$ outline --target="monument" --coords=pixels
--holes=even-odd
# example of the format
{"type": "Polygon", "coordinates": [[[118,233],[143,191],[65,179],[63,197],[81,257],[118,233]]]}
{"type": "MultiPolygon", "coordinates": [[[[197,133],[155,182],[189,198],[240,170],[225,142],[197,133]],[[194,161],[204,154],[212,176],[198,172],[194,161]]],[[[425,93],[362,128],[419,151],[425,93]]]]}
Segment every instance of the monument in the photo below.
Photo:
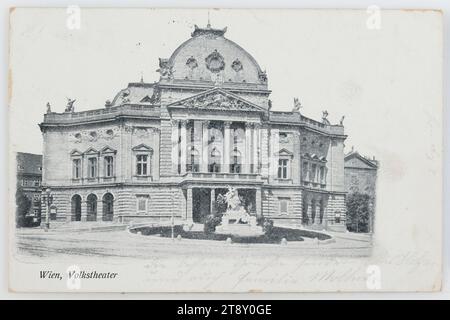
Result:
{"type": "Polygon", "coordinates": [[[237,189],[233,187],[228,187],[228,192],[224,195],[219,195],[219,200],[226,204],[226,210],[223,214],[221,224],[216,227],[216,232],[221,233],[241,235],[259,235],[264,233],[262,227],[257,225],[256,217],[249,214],[242,204],[237,189]]]}

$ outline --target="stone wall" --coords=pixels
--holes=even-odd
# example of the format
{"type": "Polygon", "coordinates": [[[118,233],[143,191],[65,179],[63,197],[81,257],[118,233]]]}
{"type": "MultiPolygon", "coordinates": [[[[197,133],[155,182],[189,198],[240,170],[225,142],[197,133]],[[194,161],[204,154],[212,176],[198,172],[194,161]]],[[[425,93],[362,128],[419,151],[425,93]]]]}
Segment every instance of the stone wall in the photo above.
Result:
{"type": "Polygon", "coordinates": [[[131,121],[99,124],[67,127],[54,129],[50,128],[44,132],[43,177],[43,186],[65,186],[87,184],[87,156],[83,154],[90,150],[98,155],[97,181],[91,183],[99,183],[105,175],[102,151],[106,148],[115,151],[114,160],[114,182],[131,182],[135,174],[134,157],[132,148],[143,144],[153,149],[151,167],[153,181],[159,181],[159,121],[152,120],[148,121],[131,121]],[[73,166],[72,162],[73,156],[79,156],[82,161],[82,179],[73,182],[73,166]]]}
{"type": "MultiPolygon", "coordinates": [[[[150,219],[154,221],[160,220],[165,221],[170,220],[172,215],[176,218],[180,219],[184,217],[185,211],[185,205],[183,193],[179,187],[169,186],[144,186],[122,187],[112,186],[110,187],[102,186],[82,188],[56,188],[52,189],[53,199],[53,203],[57,208],[57,220],[64,221],[72,221],[72,197],[75,195],[81,195],[81,216],[82,221],[86,221],[87,209],[87,199],[89,195],[94,194],[97,198],[97,221],[102,221],[103,207],[102,199],[106,193],[111,193],[114,198],[114,222],[123,217],[127,220],[143,220],[150,219]],[[147,199],[146,211],[138,211],[138,204],[137,202],[140,197],[147,199]]],[[[42,215],[45,220],[46,208],[43,208],[42,215]]]]}

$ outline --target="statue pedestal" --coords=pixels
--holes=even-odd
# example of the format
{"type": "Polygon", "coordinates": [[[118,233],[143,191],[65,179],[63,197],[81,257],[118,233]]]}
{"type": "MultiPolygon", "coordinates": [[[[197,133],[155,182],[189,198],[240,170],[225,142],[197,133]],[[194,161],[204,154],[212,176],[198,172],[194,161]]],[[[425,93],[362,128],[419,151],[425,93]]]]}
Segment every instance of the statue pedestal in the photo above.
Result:
{"type": "Polygon", "coordinates": [[[227,217],[225,214],[222,219],[222,223],[218,226],[216,228],[215,232],[222,234],[229,234],[243,236],[258,236],[264,234],[262,226],[257,226],[256,221],[256,217],[252,216],[249,217],[249,221],[246,223],[230,223],[230,220],[235,220],[231,217],[227,217]]]}

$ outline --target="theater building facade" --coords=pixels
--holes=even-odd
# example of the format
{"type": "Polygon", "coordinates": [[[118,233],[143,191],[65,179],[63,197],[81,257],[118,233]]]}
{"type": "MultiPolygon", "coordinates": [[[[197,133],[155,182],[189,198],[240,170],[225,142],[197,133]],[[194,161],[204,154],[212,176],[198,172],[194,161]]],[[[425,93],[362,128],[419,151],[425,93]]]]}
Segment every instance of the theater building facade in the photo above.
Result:
{"type": "Polygon", "coordinates": [[[289,112],[275,111],[269,98],[268,77],[251,55],[237,44],[224,37],[226,29],[215,29],[208,26],[204,28],[195,27],[190,38],[178,47],[169,58],[159,60],[160,81],[153,83],[138,82],[129,84],[101,108],[77,113],[71,100],[63,113],[52,112],[49,107],[40,126],[43,136],[43,186],[51,188],[57,212],[56,219],[67,221],[135,221],[166,222],[172,218],[189,223],[202,223],[208,214],[225,210],[215,199],[231,186],[237,188],[243,204],[251,214],[265,216],[281,224],[332,230],[345,230],[344,142],[345,137],[343,124],[331,125],[325,116],[320,122],[303,116],[298,104],[289,112]]]}

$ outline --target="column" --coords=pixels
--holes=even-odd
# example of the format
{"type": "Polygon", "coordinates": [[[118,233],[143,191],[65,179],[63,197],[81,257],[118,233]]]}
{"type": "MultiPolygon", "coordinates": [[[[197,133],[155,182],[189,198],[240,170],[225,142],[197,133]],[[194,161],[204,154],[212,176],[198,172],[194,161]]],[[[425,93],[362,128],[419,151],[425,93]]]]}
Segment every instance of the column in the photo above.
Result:
{"type": "Polygon", "coordinates": [[[200,170],[202,172],[208,172],[208,142],[209,138],[208,133],[209,121],[203,121],[202,126],[202,150],[200,170]]]}
{"type": "Polygon", "coordinates": [[[262,127],[260,130],[260,136],[261,156],[260,154],[261,160],[261,167],[260,171],[262,176],[264,177],[268,177],[269,173],[268,167],[269,161],[269,149],[270,151],[269,144],[269,138],[270,136],[268,127],[262,127]]]}
{"type": "Polygon", "coordinates": [[[256,189],[255,201],[256,207],[256,214],[258,217],[263,215],[262,210],[262,201],[261,192],[262,192],[260,188],[256,189]]]}
{"type": "Polygon", "coordinates": [[[186,209],[185,218],[188,222],[192,222],[193,220],[193,197],[192,192],[193,194],[193,190],[192,188],[188,188],[186,191],[186,209]]]}
{"type": "Polygon", "coordinates": [[[253,173],[259,173],[258,171],[258,167],[259,161],[258,152],[260,147],[259,146],[258,135],[259,137],[259,124],[255,124],[253,130],[253,139],[252,143],[253,153],[253,173]]]}
{"type": "Polygon", "coordinates": [[[245,148],[244,167],[244,173],[251,173],[250,170],[250,165],[252,161],[251,152],[251,145],[252,129],[252,124],[247,122],[245,125],[245,148]]]}
{"type": "Polygon", "coordinates": [[[215,214],[215,189],[213,188],[211,188],[210,199],[211,203],[210,201],[210,212],[211,214],[215,214]]]}
{"type": "Polygon", "coordinates": [[[311,199],[309,199],[306,201],[307,209],[307,223],[305,224],[309,225],[311,224],[312,214],[311,199]]]}
{"type": "Polygon", "coordinates": [[[87,221],[87,203],[86,199],[81,201],[81,221],[87,221]]]}
{"type": "Polygon", "coordinates": [[[103,199],[100,193],[100,195],[97,200],[97,212],[96,221],[103,221],[103,199]]]}
{"type": "Polygon", "coordinates": [[[171,125],[171,131],[172,129],[171,136],[171,146],[172,172],[175,174],[179,173],[178,172],[178,168],[179,162],[178,164],[179,159],[178,154],[179,150],[178,149],[178,136],[179,138],[178,131],[178,120],[172,120],[171,125]]]}
{"type": "Polygon", "coordinates": [[[187,121],[185,120],[181,120],[181,133],[180,131],[181,139],[181,157],[180,161],[181,167],[181,174],[185,174],[186,172],[186,155],[187,151],[186,136],[186,131],[187,121]]]}
{"type": "Polygon", "coordinates": [[[223,162],[223,167],[222,172],[227,173],[231,172],[230,171],[230,137],[231,132],[230,130],[231,122],[229,121],[225,121],[224,124],[224,143],[223,158],[222,156],[223,162]]]}

